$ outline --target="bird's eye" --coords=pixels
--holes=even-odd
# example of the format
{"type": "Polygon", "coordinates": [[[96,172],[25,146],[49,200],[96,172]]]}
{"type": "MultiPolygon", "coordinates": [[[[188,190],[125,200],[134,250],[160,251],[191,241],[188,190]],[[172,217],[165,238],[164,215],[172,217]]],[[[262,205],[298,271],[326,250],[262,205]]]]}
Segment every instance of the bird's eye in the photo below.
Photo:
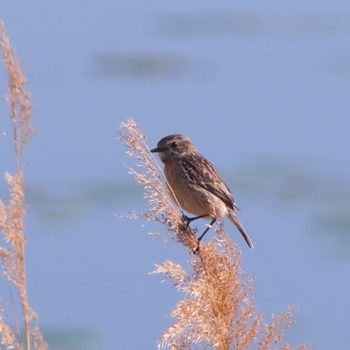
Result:
{"type": "Polygon", "coordinates": [[[178,145],[178,143],[176,142],[172,142],[171,145],[172,148],[176,148],[178,145]]]}

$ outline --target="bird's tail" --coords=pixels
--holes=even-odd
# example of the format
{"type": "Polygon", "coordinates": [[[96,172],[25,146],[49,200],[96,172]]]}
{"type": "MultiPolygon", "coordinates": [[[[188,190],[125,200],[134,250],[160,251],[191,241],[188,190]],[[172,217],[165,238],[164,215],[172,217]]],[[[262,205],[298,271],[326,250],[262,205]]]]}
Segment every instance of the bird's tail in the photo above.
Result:
{"type": "Polygon", "coordinates": [[[233,210],[229,210],[228,215],[228,217],[231,221],[237,228],[238,229],[245,240],[249,247],[249,248],[253,249],[254,247],[254,246],[251,239],[250,238],[245,229],[238,218],[233,210]]]}

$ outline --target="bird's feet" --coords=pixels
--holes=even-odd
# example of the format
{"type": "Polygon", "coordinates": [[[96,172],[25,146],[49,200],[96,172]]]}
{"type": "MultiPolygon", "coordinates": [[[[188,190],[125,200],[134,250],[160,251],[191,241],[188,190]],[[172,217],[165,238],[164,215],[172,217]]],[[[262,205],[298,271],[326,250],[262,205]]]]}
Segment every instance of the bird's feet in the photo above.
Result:
{"type": "Polygon", "coordinates": [[[191,222],[191,219],[187,216],[184,214],[182,216],[182,221],[184,222],[186,229],[188,228],[191,222]]]}
{"type": "Polygon", "coordinates": [[[182,219],[186,225],[186,229],[187,229],[192,221],[202,218],[206,217],[208,215],[201,215],[193,217],[189,217],[184,214],[182,215],[182,219]]]}

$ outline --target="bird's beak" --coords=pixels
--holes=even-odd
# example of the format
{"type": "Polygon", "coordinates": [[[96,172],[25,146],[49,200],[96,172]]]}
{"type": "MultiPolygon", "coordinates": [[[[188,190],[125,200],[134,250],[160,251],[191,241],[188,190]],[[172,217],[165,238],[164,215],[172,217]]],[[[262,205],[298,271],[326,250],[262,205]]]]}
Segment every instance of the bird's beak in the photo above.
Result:
{"type": "Polygon", "coordinates": [[[151,151],[152,153],[156,153],[161,152],[161,149],[157,147],[157,148],[152,149],[151,151]]]}

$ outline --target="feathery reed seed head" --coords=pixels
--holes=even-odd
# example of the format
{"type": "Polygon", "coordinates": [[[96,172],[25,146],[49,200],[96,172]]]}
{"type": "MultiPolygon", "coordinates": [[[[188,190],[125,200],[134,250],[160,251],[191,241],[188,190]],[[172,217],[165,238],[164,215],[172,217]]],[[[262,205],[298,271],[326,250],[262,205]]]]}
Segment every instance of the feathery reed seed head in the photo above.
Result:
{"type": "MultiPolygon", "coordinates": [[[[215,237],[208,244],[202,244],[197,254],[191,254],[190,260],[191,272],[187,272],[181,265],[168,261],[156,266],[154,274],[159,274],[172,281],[177,289],[183,294],[183,298],[177,305],[171,315],[176,321],[163,335],[158,343],[158,348],[189,349],[197,344],[205,347],[209,346],[219,350],[226,350],[233,349],[240,350],[257,349],[261,350],[284,349],[292,349],[290,345],[282,343],[285,331],[291,324],[291,310],[273,318],[269,325],[264,325],[262,315],[258,314],[254,302],[254,291],[253,280],[247,278],[247,274],[241,269],[241,254],[238,246],[231,241],[224,231],[221,224],[216,229],[215,237]]],[[[152,156],[146,141],[146,136],[142,134],[134,120],[130,119],[125,123],[120,124],[119,133],[120,137],[125,143],[128,149],[127,153],[138,161],[137,169],[128,169],[139,184],[144,185],[145,195],[150,204],[150,209],[140,215],[146,218],[163,224],[166,228],[170,237],[175,239],[192,253],[197,243],[195,232],[183,223],[180,208],[170,199],[168,186],[162,171],[152,156]]],[[[312,349],[304,344],[299,350],[312,349]]]]}
{"type": "MultiPolygon", "coordinates": [[[[15,147],[15,153],[17,168],[15,174],[6,173],[5,178],[9,186],[10,200],[7,204],[0,198],[0,231],[3,235],[6,243],[0,247],[0,259],[4,275],[17,289],[22,308],[25,332],[26,350],[31,350],[33,346],[38,350],[45,350],[47,346],[38,326],[34,325],[34,321],[37,321],[37,316],[30,306],[27,293],[27,284],[25,250],[26,243],[24,225],[24,219],[26,206],[24,195],[24,183],[23,156],[24,148],[29,141],[33,133],[33,128],[31,123],[32,115],[31,95],[26,88],[26,80],[5,29],[4,23],[0,21],[0,48],[8,74],[8,99],[13,132],[13,139],[15,147]]],[[[17,339],[17,333],[11,330],[11,327],[5,324],[4,317],[0,317],[0,337],[2,344],[9,348],[22,349],[21,339],[17,339]]]]}

